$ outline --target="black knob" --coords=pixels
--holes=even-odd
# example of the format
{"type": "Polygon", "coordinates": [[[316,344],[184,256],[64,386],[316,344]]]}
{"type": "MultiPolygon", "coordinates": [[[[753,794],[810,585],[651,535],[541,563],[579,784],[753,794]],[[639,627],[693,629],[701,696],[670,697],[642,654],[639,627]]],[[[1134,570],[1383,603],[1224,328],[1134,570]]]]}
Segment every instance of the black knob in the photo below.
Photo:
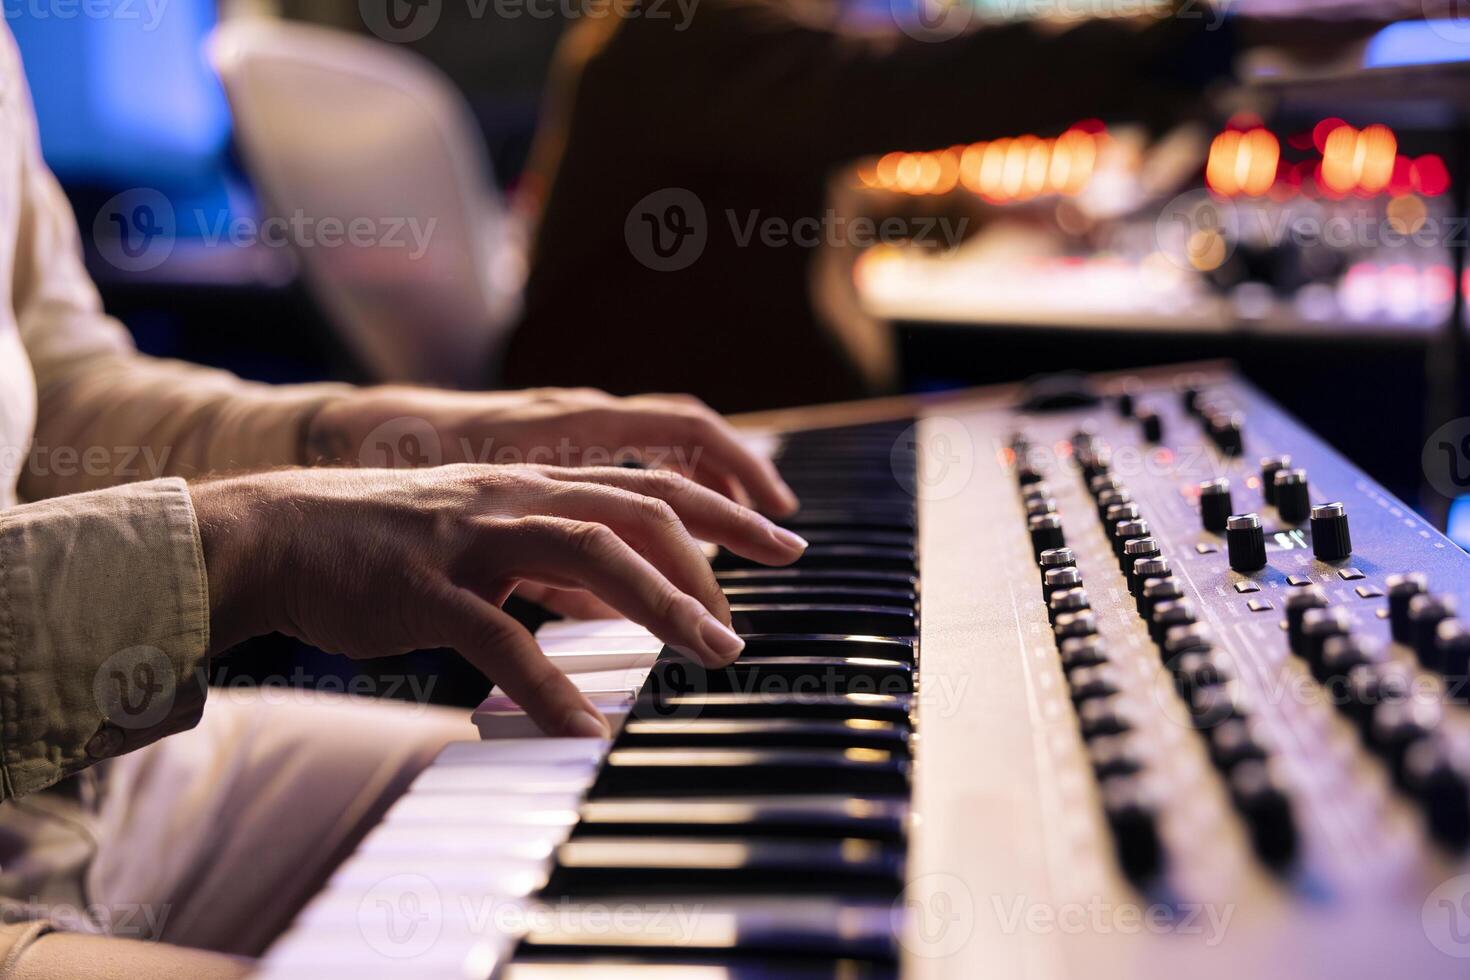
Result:
{"type": "Polygon", "coordinates": [[[1233,800],[1249,828],[1251,838],[1257,852],[1266,863],[1278,867],[1288,864],[1295,855],[1297,836],[1289,798],[1266,762],[1244,761],[1230,771],[1230,783],[1233,800]]]}
{"type": "Polygon", "coordinates": [[[1150,408],[1140,408],[1135,415],[1140,424],[1143,437],[1145,441],[1151,444],[1157,444],[1161,442],[1163,437],[1163,424],[1161,416],[1154,410],[1150,408]]]}
{"type": "Polygon", "coordinates": [[[1168,631],[1174,627],[1191,625],[1197,621],[1194,604],[1184,597],[1175,600],[1157,602],[1153,607],[1152,614],[1149,624],[1150,635],[1155,644],[1162,645],[1168,631]]]}
{"type": "Polygon", "coordinates": [[[1074,588],[1081,586],[1083,581],[1080,571],[1074,566],[1048,568],[1043,575],[1043,590],[1044,598],[1047,602],[1057,591],[1074,588]]]}
{"type": "Polygon", "coordinates": [[[1042,476],[1040,472],[1028,462],[1021,462],[1016,469],[1016,478],[1019,485],[1024,487],[1030,484],[1037,483],[1042,480],[1042,476]]]}
{"type": "MultiPolygon", "coordinates": [[[[1178,600],[1183,596],[1182,585],[1179,580],[1166,572],[1162,575],[1151,580],[1146,580],[1138,595],[1138,611],[1145,623],[1151,623],[1155,608],[1162,603],[1178,600]]],[[[1157,560],[1167,564],[1167,558],[1157,560]]]]}
{"type": "Polygon", "coordinates": [[[1410,643],[1410,624],[1408,615],[1409,603],[1415,596],[1427,593],[1427,579],[1422,573],[1408,573],[1400,575],[1391,575],[1386,581],[1386,587],[1392,637],[1397,643],[1410,643]]]}
{"type": "Polygon", "coordinates": [[[1307,476],[1304,469],[1279,470],[1274,477],[1275,504],[1279,515],[1284,522],[1292,524],[1300,524],[1309,518],[1311,509],[1307,476]]]}
{"type": "Polygon", "coordinates": [[[1292,461],[1290,456],[1284,454],[1262,458],[1260,462],[1260,474],[1263,498],[1268,505],[1276,505],[1274,481],[1277,472],[1286,469],[1290,469],[1292,461]]]}
{"type": "Polygon", "coordinates": [[[1457,753],[1444,736],[1434,736],[1416,741],[1406,753],[1404,763],[1404,785],[1424,809],[1431,833],[1439,840],[1453,848],[1462,849],[1470,837],[1470,780],[1457,753]]]}
{"type": "Polygon", "coordinates": [[[1437,702],[1413,698],[1403,698],[1382,702],[1373,709],[1368,730],[1368,743],[1383,759],[1395,776],[1401,780],[1406,774],[1404,765],[1408,751],[1414,743],[1439,731],[1442,720],[1442,710],[1437,702]]]}
{"type": "Polygon", "coordinates": [[[1203,482],[1199,485],[1201,518],[1203,526],[1206,530],[1217,533],[1225,532],[1227,522],[1233,511],[1230,481],[1224,477],[1203,482]]]}
{"type": "Polygon", "coordinates": [[[1106,817],[1113,834],[1120,864],[1125,874],[1136,883],[1146,882],[1158,876],[1164,862],[1164,853],[1157,827],[1157,810],[1143,782],[1136,777],[1116,776],[1103,781],[1101,788],[1106,817]]]}
{"type": "Polygon", "coordinates": [[[1152,579],[1162,578],[1168,576],[1171,570],[1167,560],[1159,556],[1157,553],[1136,559],[1129,570],[1129,592],[1135,596],[1139,595],[1144,583],[1152,579]]]}
{"type": "Polygon", "coordinates": [[[1116,488],[1102,491],[1097,498],[1098,515],[1102,518],[1111,506],[1127,504],[1132,501],[1132,495],[1125,488],[1116,488]]]}
{"type": "MultiPolygon", "coordinates": [[[[1121,560],[1121,567],[1125,574],[1131,575],[1135,561],[1140,559],[1157,557],[1160,553],[1160,547],[1157,539],[1151,536],[1145,536],[1125,540],[1121,560]]],[[[1130,593],[1133,585],[1130,580],[1130,593]]]]}
{"type": "Polygon", "coordinates": [[[1249,719],[1232,719],[1210,730],[1207,735],[1211,757],[1219,769],[1228,774],[1238,765],[1247,762],[1265,762],[1269,757],[1268,740],[1259,723],[1249,719]]]}
{"type": "Polygon", "coordinates": [[[1063,668],[1068,673],[1078,668],[1098,665],[1109,661],[1105,643],[1098,637],[1093,635],[1068,638],[1062,643],[1060,649],[1060,657],[1063,668]]]}
{"type": "Polygon", "coordinates": [[[1078,612],[1090,608],[1090,602],[1085,589],[1078,587],[1056,591],[1048,601],[1048,616],[1054,624],[1059,615],[1066,613],[1078,612]]]}
{"type": "Polygon", "coordinates": [[[1196,414],[1198,410],[1201,392],[1196,386],[1188,386],[1181,390],[1181,404],[1185,411],[1190,414],[1196,414]]]}
{"type": "Polygon", "coordinates": [[[1123,489],[1123,485],[1116,476],[1109,474],[1103,474],[1088,480],[1088,487],[1091,494],[1096,498],[1106,491],[1123,489]]]}
{"type": "Polygon", "coordinates": [[[1032,516],[1028,522],[1033,548],[1039,559],[1041,552],[1052,549],[1065,547],[1065,538],[1060,517],[1054,513],[1032,516]]]}
{"type": "Polygon", "coordinates": [[[1054,625],[1054,632],[1057,642],[1061,643],[1073,637],[1090,636],[1097,634],[1097,623],[1095,614],[1090,610],[1080,610],[1075,612],[1062,613],[1057,616],[1054,625]]]}
{"type": "Polygon", "coordinates": [[[1117,558],[1121,563],[1123,548],[1128,540],[1144,537],[1150,535],[1150,528],[1148,522],[1142,519],[1120,521],[1112,526],[1112,545],[1117,558]]]}
{"type": "Polygon", "coordinates": [[[1023,501],[1028,501],[1039,498],[1044,498],[1053,496],[1049,486],[1046,482],[1043,481],[1024,485],[1021,489],[1021,497],[1023,501]]]}
{"type": "Polygon", "coordinates": [[[1354,667],[1384,663],[1388,656],[1382,646],[1361,636],[1341,635],[1329,639],[1324,643],[1319,675],[1324,682],[1331,679],[1345,678],[1354,667]]]}
{"type": "Polygon", "coordinates": [[[1082,471],[1085,480],[1089,481],[1099,476],[1111,473],[1112,461],[1111,451],[1104,446],[1098,446],[1092,449],[1081,452],[1076,457],[1082,471]]]}
{"type": "Polygon", "coordinates": [[[1437,628],[1441,621],[1455,617],[1456,605],[1452,597],[1423,594],[1412,597],[1408,605],[1409,640],[1421,665],[1432,670],[1437,662],[1437,628]]]}
{"type": "Polygon", "coordinates": [[[1211,417],[1209,424],[1209,431],[1220,452],[1225,456],[1234,457],[1241,455],[1243,451],[1243,433],[1244,417],[1238,413],[1223,412],[1211,417]]]}
{"type": "Polygon", "coordinates": [[[1132,390],[1126,388],[1118,394],[1116,404],[1119,415],[1126,418],[1134,415],[1136,404],[1135,394],[1132,390]]]}
{"type": "Polygon", "coordinates": [[[1299,656],[1303,655],[1302,634],[1302,623],[1305,615],[1309,610],[1326,608],[1329,603],[1325,592],[1318,586],[1310,586],[1288,595],[1284,603],[1286,616],[1288,642],[1292,651],[1299,656]]]}
{"type": "Polygon", "coordinates": [[[1435,668],[1443,675],[1449,695],[1458,700],[1466,696],[1465,685],[1470,682],[1470,632],[1456,619],[1444,619],[1436,626],[1436,641],[1435,668]]]}
{"type": "Polygon", "coordinates": [[[1385,702],[1407,699],[1416,682],[1416,675],[1401,662],[1387,661],[1360,665],[1349,670],[1346,682],[1346,696],[1338,701],[1339,706],[1356,724],[1365,739],[1368,735],[1374,710],[1385,702]]]}
{"type": "Polygon", "coordinates": [[[1162,650],[1166,664],[1174,665],[1182,655],[1191,651],[1209,651],[1213,645],[1213,638],[1208,626],[1199,623],[1171,627],[1165,635],[1162,650]]]}
{"type": "Polygon", "coordinates": [[[1333,638],[1350,635],[1353,624],[1351,617],[1345,609],[1328,607],[1307,610],[1303,615],[1301,630],[1302,637],[1300,654],[1308,663],[1315,674],[1320,674],[1326,644],[1333,638]]]}
{"type": "Polygon", "coordinates": [[[1110,504],[1103,516],[1104,527],[1115,527],[1119,522],[1127,520],[1136,520],[1141,517],[1141,513],[1137,505],[1133,503],[1110,504]]]}
{"type": "Polygon", "coordinates": [[[1344,504],[1340,502],[1332,502],[1310,508],[1310,527],[1314,554],[1320,560],[1328,562],[1340,561],[1350,557],[1352,550],[1349,524],[1344,504]]]}
{"type": "Polygon", "coordinates": [[[1025,501],[1025,509],[1028,517],[1042,514],[1053,513],[1057,512],[1057,503],[1054,498],[1042,495],[1028,497],[1025,501]]]}
{"type": "Polygon", "coordinates": [[[1072,549],[1063,547],[1044,550],[1039,556],[1038,561],[1043,573],[1052,569],[1076,566],[1076,557],[1072,549]]]}
{"type": "Polygon", "coordinates": [[[1267,563],[1264,532],[1260,518],[1257,514],[1234,515],[1227,519],[1227,551],[1231,568],[1242,573],[1253,572],[1265,567],[1267,563]]]}

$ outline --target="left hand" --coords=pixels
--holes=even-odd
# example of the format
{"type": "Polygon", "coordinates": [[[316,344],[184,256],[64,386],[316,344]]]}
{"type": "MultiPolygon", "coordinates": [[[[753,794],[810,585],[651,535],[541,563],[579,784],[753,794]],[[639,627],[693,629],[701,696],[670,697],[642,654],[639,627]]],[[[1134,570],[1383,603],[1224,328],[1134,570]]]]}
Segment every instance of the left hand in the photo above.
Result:
{"type": "Polygon", "coordinates": [[[597,390],[544,388],[510,392],[469,393],[393,386],[368,389],[325,405],[313,420],[306,439],[312,460],[375,467],[429,466],[461,462],[575,466],[613,465],[635,461],[648,467],[676,471],[735,500],[775,516],[786,516],[797,510],[797,499],[770,461],[744,447],[732,426],[700,401],[687,395],[652,395],[618,398],[597,390]]]}

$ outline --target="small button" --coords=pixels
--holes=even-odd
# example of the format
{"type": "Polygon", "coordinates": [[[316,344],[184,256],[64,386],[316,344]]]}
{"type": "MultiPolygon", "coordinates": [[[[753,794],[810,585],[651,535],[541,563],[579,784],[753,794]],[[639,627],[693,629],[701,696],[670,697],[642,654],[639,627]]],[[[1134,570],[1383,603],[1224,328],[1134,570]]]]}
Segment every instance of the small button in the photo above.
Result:
{"type": "Polygon", "coordinates": [[[1311,584],[1311,579],[1303,575],[1290,575],[1287,579],[1288,585],[1295,587],[1304,587],[1311,584]]]}
{"type": "Polygon", "coordinates": [[[1257,598],[1249,601],[1247,605],[1251,612],[1261,612],[1268,611],[1274,608],[1273,604],[1269,600],[1262,598],[1257,598]]]}
{"type": "Polygon", "coordinates": [[[110,724],[104,724],[89,740],[86,744],[85,749],[88,756],[93,759],[102,759],[111,758],[117,755],[123,750],[124,736],[122,730],[110,724]]]}
{"type": "MultiPolygon", "coordinates": [[[[1384,594],[1382,590],[1375,586],[1371,585],[1363,585],[1358,587],[1354,590],[1359,597],[1363,599],[1381,598],[1384,594]]],[[[1387,610],[1380,610],[1383,616],[1387,615],[1387,610]]]]}
{"type": "Polygon", "coordinates": [[[1260,591],[1259,585],[1252,581],[1242,581],[1236,583],[1234,587],[1237,592],[1241,594],[1246,594],[1255,593],[1260,591]]]}
{"type": "Polygon", "coordinates": [[[1195,546],[1196,552],[1201,555],[1205,555],[1218,553],[1218,546],[1210,543],[1200,543],[1195,546]]]}
{"type": "Polygon", "coordinates": [[[1366,574],[1354,567],[1349,567],[1338,570],[1338,574],[1341,579],[1345,581],[1354,581],[1364,579],[1366,574]]]}

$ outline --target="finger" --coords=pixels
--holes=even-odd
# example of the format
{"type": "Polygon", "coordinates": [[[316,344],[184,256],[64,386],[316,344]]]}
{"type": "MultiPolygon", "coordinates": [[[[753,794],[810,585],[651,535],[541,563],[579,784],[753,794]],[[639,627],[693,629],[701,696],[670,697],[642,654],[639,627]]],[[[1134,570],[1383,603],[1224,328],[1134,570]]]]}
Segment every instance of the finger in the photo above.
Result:
{"type": "Polygon", "coordinates": [[[498,570],[486,569],[482,556],[490,550],[471,542],[454,574],[457,583],[475,582],[477,592],[493,591],[508,565],[511,576],[563,589],[581,589],[598,596],[621,615],[645,627],[657,637],[710,667],[730,663],[744,647],[744,642],[712,614],[700,600],[679,590],[667,577],[608,526],[597,523],[542,516],[511,519],[485,518],[486,544],[493,544],[499,555],[498,570]]]}
{"type": "Polygon", "coordinates": [[[537,583],[522,583],[514,592],[521,598],[539,605],[550,611],[572,619],[585,620],[619,618],[619,613],[597,597],[583,591],[557,589],[537,583]]]}
{"type": "Polygon", "coordinates": [[[778,516],[786,516],[796,511],[799,503],[794,493],[781,477],[770,460],[746,447],[730,424],[711,410],[697,402],[650,399],[639,406],[641,410],[629,422],[640,430],[636,434],[630,433],[627,441],[634,444],[651,443],[670,438],[670,432],[688,456],[677,460],[680,468],[695,473],[703,470],[737,479],[760,509],[778,516]]]}
{"type": "Polygon", "coordinates": [[[608,738],[611,729],[598,710],[546,657],[531,635],[509,615],[470,592],[452,589],[443,601],[444,640],[506,692],[545,734],[556,736],[608,738]]]}
{"type": "Polygon", "coordinates": [[[547,481],[547,485],[557,488],[533,505],[535,513],[600,524],[609,527],[668,578],[680,591],[696,598],[723,623],[730,623],[730,609],[705,554],[686,528],[673,507],[662,499],[633,492],[614,486],[582,481],[547,481]]]}
{"type": "Polygon", "coordinates": [[[678,475],[660,471],[641,471],[610,467],[571,469],[546,468],[542,473],[555,480],[599,483],[661,500],[670,505],[689,533],[699,539],[720,545],[741,556],[770,565],[788,565],[805,551],[808,543],[799,536],[716,492],[678,475]]]}

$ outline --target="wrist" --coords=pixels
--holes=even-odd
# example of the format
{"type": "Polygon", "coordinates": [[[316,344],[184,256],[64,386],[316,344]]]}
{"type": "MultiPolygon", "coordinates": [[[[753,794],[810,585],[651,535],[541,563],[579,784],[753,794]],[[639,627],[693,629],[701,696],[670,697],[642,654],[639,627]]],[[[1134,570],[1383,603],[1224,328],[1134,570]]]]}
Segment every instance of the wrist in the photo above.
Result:
{"type": "Polygon", "coordinates": [[[253,636],[268,632],[270,628],[260,585],[272,578],[271,568],[276,564],[272,556],[270,525],[264,514],[265,498],[258,488],[251,488],[249,477],[190,483],[190,492],[198,523],[209,596],[210,632],[210,654],[218,654],[253,636]]]}

